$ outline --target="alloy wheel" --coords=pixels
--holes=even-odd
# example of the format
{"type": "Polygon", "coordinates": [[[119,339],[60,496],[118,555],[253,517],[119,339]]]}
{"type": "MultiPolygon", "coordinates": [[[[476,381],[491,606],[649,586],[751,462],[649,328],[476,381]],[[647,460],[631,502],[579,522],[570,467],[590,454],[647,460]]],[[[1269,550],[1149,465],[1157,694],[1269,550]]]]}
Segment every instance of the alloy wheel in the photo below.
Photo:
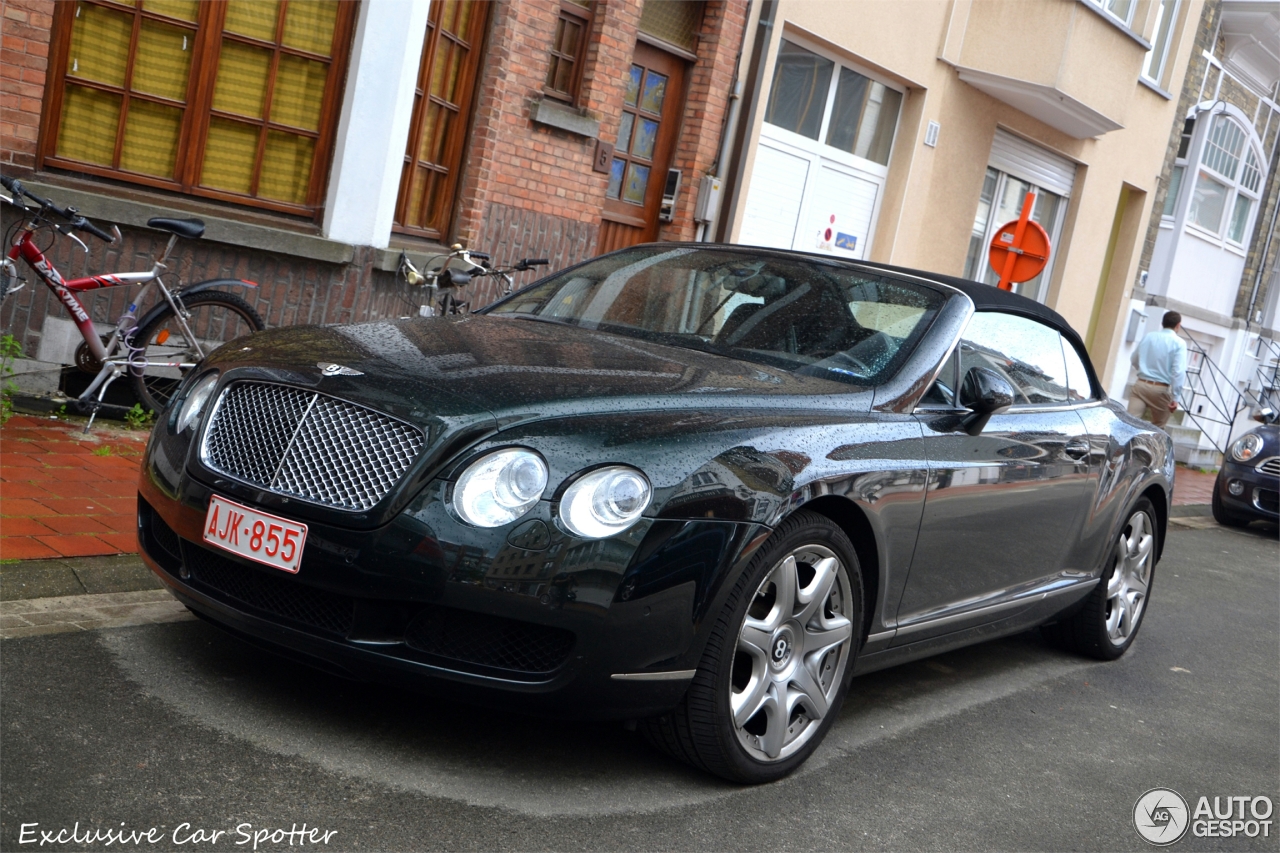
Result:
{"type": "Polygon", "coordinates": [[[1142,510],[1133,514],[1119,536],[1114,551],[1114,565],[1107,582],[1106,605],[1106,631],[1112,645],[1120,646],[1126,643],[1136,628],[1146,603],[1154,559],[1155,538],[1150,517],[1142,510]]]}
{"type": "Polygon", "coordinates": [[[832,551],[820,545],[805,545],[790,552],[771,569],[756,591],[739,630],[730,686],[730,708],[733,726],[740,745],[756,760],[775,763],[795,753],[817,733],[838,693],[849,662],[853,634],[852,607],[854,601],[846,568],[832,551]]]}

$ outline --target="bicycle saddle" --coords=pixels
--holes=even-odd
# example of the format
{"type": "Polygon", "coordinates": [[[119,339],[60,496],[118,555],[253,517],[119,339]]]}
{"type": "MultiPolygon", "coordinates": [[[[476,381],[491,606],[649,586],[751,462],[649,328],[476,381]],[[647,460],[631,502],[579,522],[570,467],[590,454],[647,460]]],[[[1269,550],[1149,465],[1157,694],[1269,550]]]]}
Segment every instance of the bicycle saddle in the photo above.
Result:
{"type": "Polygon", "coordinates": [[[169,232],[185,238],[193,239],[200,238],[204,233],[205,225],[201,219],[185,219],[151,218],[147,223],[149,227],[169,232]]]}

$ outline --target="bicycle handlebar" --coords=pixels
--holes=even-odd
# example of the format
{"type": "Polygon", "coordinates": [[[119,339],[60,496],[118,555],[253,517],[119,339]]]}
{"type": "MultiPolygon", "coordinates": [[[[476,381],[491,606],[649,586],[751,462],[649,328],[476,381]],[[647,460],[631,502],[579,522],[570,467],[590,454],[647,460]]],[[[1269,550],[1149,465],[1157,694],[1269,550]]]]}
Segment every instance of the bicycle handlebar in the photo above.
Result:
{"type": "Polygon", "coordinates": [[[84,217],[77,215],[72,218],[72,226],[77,229],[91,234],[109,244],[114,242],[114,236],[103,231],[84,217]]]}
{"type": "Polygon", "coordinates": [[[36,203],[44,210],[50,210],[68,221],[72,228],[88,233],[110,244],[114,242],[114,237],[100,229],[86,218],[80,215],[75,207],[62,208],[50,200],[37,195],[24,187],[18,179],[0,176],[0,183],[14,195],[17,202],[21,204],[21,197],[25,196],[36,203]]]}

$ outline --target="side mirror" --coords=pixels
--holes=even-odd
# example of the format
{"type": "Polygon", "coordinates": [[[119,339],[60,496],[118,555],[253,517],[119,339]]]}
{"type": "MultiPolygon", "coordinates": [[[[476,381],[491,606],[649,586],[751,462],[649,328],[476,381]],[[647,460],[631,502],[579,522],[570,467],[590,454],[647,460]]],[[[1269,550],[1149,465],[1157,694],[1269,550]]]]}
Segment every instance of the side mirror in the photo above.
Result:
{"type": "Polygon", "coordinates": [[[1012,405],[1014,397],[1014,389],[1004,377],[992,370],[980,367],[973,367],[967,372],[962,383],[959,396],[959,404],[970,411],[964,418],[960,426],[969,434],[975,436],[981,433],[992,415],[1002,413],[1012,405]]]}

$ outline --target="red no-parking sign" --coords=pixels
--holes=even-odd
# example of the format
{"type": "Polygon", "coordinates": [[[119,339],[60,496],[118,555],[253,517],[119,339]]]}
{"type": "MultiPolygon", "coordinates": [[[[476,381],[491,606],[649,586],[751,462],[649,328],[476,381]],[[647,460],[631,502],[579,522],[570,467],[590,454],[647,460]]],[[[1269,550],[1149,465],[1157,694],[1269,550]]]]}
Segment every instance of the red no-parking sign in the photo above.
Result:
{"type": "Polygon", "coordinates": [[[999,288],[1012,291],[1011,283],[1028,281],[1040,273],[1047,264],[1051,250],[1049,236],[1043,227],[1030,219],[1035,197],[1034,192],[1028,192],[1025,197],[1020,217],[1001,226],[993,236],[989,249],[989,262],[993,270],[1000,274],[999,288]]]}

